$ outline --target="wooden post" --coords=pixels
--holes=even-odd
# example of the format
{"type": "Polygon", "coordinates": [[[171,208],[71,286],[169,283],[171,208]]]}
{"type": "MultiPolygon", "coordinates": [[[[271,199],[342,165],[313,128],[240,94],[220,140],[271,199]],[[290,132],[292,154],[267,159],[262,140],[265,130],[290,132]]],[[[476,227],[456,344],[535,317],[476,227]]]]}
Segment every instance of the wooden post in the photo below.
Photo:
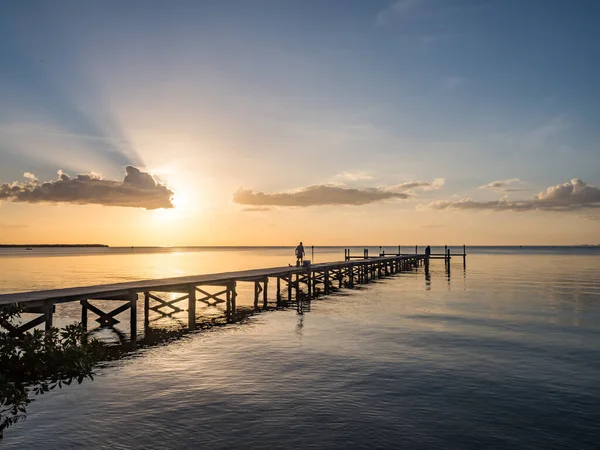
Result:
{"type": "Polygon", "coordinates": [[[288,292],[288,302],[291,301],[292,295],[292,279],[293,275],[290,273],[288,273],[288,284],[287,288],[288,292]]]}
{"type": "Polygon", "coordinates": [[[231,311],[232,321],[235,321],[236,315],[236,301],[237,293],[236,288],[237,284],[236,281],[232,281],[230,285],[231,295],[231,311]]]}
{"type": "Polygon", "coordinates": [[[53,325],[53,318],[54,304],[50,303],[46,305],[45,310],[45,330],[49,332],[53,325]]]}
{"type": "Polygon", "coordinates": [[[87,302],[84,300],[80,300],[80,303],[82,308],[81,317],[81,321],[82,327],[85,332],[87,332],[88,328],[88,321],[87,306],[87,302]]]}
{"type": "Polygon", "coordinates": [[[268,296],[267,292],[268,288],[268,277],[264,279],[263,299],[263,309],[267,309],[268,303],[268,296]]]}
{"type": "Polygon", "coordinates": [[[324,293],[325,295],[329,294],[329,269],[325,269],[324,272],[324,293]]]}
{"type": "Polygon", "coordinates": [[[418,254],[418,245],[415,245],[415,254],[418,254]]]}
{"type": "Polygon", "coordinates": [[[191,330],[195,329],[196,321],[196,289],[195,285],[190,285],[188,288],[188,328],[191,330]]]}
{"type": "Polygon", "coordinates": [[[259,281],[255,281],[254,284],[254,308],[255,310],[258,309],[259,293],[260,291],[259,286],[260,288],[259,281]]]}
{"type": "Polygon", "coordinates": [[[281,304],[281,278],[278,276],[277,275],[276,282],[276,298],[277,306],[280,306],[281,304]]]}
{"type": "Polygon", "coordinates": [[[144,326],[147,327],[149,326],[149,317],[150,303],[150,299],[149,292],[144,292],[144,326]]]}
{"type": "Polygon", "coordinates": [[[130,294],[131,295],[130,304],[130,338],[132,342],[135,342],[137,338],[137,304],[138,294],[135,292],[130,294]]]}
{"type": "Polygon", "coordinates": [[[308,300],[311,300],[312,298],[312,290],[313,288],[312,283],[313,285],[312,278],[312,272],[310,268],[308,269],[307,278],[307,284],[308,296],[308,300]]]}
{"type": "Polygon", "coordinates": [[[231,293],[230,286],[228,283],[226,286],[226,318],[227,322],[231,323],[231,293]]]}
{"type": "Polygon", "coordinates": [[[402,246],[398,245],[398,256],[400,256],[401,252],[401,247],[402,246]]]}
{"type": "Polygon", "coordinates": [[[311,263],[315,264],[314,263],[314,245],[311,245],[311,263]]]}
{"type": "Polygon", "coordinates": [[[466,269],[466,247],[467,246],[463,245],[463,269],[466,269]]]}
{"type": "Polygon", "coordinates": [[[448,262],[447,257],[448,246],[446,244],[444,247],[444,255],[445,263],[447,263],[448,262]]]}

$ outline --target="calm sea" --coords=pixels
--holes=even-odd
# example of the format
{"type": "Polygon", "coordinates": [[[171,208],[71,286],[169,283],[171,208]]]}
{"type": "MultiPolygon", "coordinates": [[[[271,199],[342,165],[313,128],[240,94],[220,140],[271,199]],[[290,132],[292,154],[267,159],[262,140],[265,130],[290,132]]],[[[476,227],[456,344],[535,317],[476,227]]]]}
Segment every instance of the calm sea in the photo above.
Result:
{"type": "MultiPolygon", "coordinates": [[[[432,261],[428,274],[422,269],[314,300],[304,315],[292,308],[256,314],[236,324],[199,331],[163,345],[143,348],[101,367],[95,380],[40,396],[29,407],[27,420],[6,431],[0,449],[67,449],[264,448],[549,449],[600,449],[600,247],[484,247],[468,249],[466,269],[461,258],[454,258],[448,274],[442,260],[432,261]]],[[[0,293],[292,264],[292,249],[126,249],[0,251],[0,293]]],[[[343,259],[343,248],[315,248],[315,262],[343,259]]],[[[77,305],[58,305],[57,323],[80,320],[77,305]]],[[[95,333],[102,339],[117,341],[110,329],[95,333]]],[[[156,327],[168,327],[178,317],[156,321],[156,327]]],[[[242,289],[240,295],[251,303],[250,292],[242,289]]],[[[351,251],[362,255],[362,247],[351,251]]],[[[463,249],[451,248],[453,255],[463,249]]]]}

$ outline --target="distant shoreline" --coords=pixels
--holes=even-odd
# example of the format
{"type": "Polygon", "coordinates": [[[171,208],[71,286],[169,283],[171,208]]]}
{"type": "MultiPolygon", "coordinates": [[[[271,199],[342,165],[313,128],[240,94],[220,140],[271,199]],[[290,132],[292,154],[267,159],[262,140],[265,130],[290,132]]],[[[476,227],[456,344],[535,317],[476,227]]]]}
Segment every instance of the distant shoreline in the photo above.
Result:
{"type": "Polygon", "coordinates": [[[0,248],[80,248],[99,247],[106,248],[110,246],[104,244],[0,244],[0,248]]]}

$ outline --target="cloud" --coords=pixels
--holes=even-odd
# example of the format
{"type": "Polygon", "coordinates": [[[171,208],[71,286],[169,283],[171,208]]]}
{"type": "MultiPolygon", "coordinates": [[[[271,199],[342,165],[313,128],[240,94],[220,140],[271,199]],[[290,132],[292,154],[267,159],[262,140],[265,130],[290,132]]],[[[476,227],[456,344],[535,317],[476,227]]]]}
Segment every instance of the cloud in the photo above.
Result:
{"type": "Polygon", "coordinates": [[[386,190],[391,191],[408,191],[415,188],[421,188],[424,190],[428,191],[441,189],[445,183],[445,178],[436,178],[433,182],[423,181],[412,181],[399,184],[386,188],[386,190]]]}
{"type": "Polygon", "coordinates": [[[29,172],[26,172],[23,174],[24,178],[28,179],[29,181],[36,182],[37,180],[37,179],[34,174],[33,174],[29,172]]]}
{"type": "Polygon", "coordinates": [[[28,228],[29,226],[28,224],[16,223],[6,223],[0,222],[0,229],[17,229],[28,228]]]}
{"type": "Polygon", "coordinates": [[[374,178],[370,175],[364,172],[360,171],[347,171],[337,175],[337,178],[342,178],[351,181],[357,181],[370,180],[374,178]]]}
{"type": "Polygon", "coordinates": [[[516,183],[521,183],[521,180],[517,178],[512,178],[510,179],[500,180],[494,181],[485,185],[479,186],[478,189],[488,189],[507,192],[513,192],[520,191],[523,189],[511,188],[506,187],[516,183]]]}
{"type": "Polygon", "coordinates": [[[327,185],[313,185],[292,192],[270,193],[256,192],[252,190],[240,189],[233,194],[233,202],[244,205],[261,206],[306,207],[311,206],[334,205],[363,205],[391,199],[407,199],[409,195],[402,192],[392,192],[386,189],[374,188],[358,189],[327,185]]]}
{"type": "Polygon", "coordinates": [[[264,207],[248,207],[241,210],[244,212],[264,212],[272,210],[270,209],[272,208],[264,207]]]}
{"type": "Polygon", "coordinates": [[[572,211],[593,210],[600,207],[600,188],[590,185],[579,179],[574,179],[569,182],[549,187],[529,200],[510,201],[505,197],[496,201],[477,201],[467,198],[456,201],[440,201],[432,202],[428,207],[439,210],[450,209],[486,210],[503,211],[529,211],[534,210],[567,212],[572,211]]]}
{"type": "Polygon", "coordinates": [[[101,176],[93,172],[86,174],[80,174],[73,178],[59,170],[57,180],[49,182],[40,183],[34,175],[28,172],[24,174],[27,181],[0,185],[0,199],[15,202],[42,203],[98,204],[108,206],[136,207],[148,209],[169,208],[174,207],[172,200],[174,192],[164,185],[155,181],[151,175],[131,166],[126,166],[126,175],[123,181],[104,180],[101,176]]]}

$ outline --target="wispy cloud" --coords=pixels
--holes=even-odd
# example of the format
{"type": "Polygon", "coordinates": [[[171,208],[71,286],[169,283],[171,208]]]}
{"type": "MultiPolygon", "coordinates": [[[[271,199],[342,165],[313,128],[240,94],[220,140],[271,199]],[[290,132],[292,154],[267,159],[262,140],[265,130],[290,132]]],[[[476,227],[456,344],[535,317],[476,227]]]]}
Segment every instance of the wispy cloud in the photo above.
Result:
{"type": "Polygon", "coordinates": [[[336,176],[336,178],[342,179],[350,181],[357,181],[372,180],[373,178],[374,177],[365,172],[361,171],[346,171],[336,176]]]}
{"type": "Polygon", "coordinates": [[[510,178],[512,179],[497,180],[489,183],[485,185],[479,186],[478,189],[485,189],[497,191],[508,192],[515,192],[522,191],[525,189],[510,187],[511,185],[523,183],[519,178],[510,178]]]}
{"type": "Polygon", "coordinates": [[[406,182],[392,186],[386,188],[386,190],[393,191],[409,191],[416,188],[420,188],[426,191],[436,190],[440,189],[444,186],[445,182],[445,178],[436,178],[433,182],[423,181],[414,181],[406,182]]]}
{"type": "Polygon", "coordinates": [[[21,229],[29,227],[29,225],[28,224],[16,223],[8,223],[0,222],[0,229],[8,230],[9,229],[21,229]]]}
{"type": "Polygon", "coordinates": [[[272,210],[270,209],[272,208],[264,207],[248,207],[241,210],[244,212],[264,212],[272,210]]]}
{"type": "Polygon", "coordinates": [[[456,201],[440,201],[432,202],[428,207],[439,210],[448,209],[481,210],[506,211],[530,211],[534,210],[566,212],[588,210],[594,210],[600,207],[600,188],[590,185],[579,179],[574,179],[569,182],[549,187],[536,195],[532,199],[512,201],[505,197],[495,201],[476,201],[471,198],[466,198],[456,201]]]}
{"type": "Polygon", "coordinates": [[[46,203],[95,204],[110,206],[134,207],[147,209],[170,208],[174,207],[172,200],[174,192],[164,185],[156,181],[149,173],[143,172],[132,166],[126,166],[126,175],[123,181],[104,180],[101,176],[95,173],[80,174],[73,178],[59,170],[57,180],[40,183],[32,173],[27,172],[23,175],[28,181],[0,184],[0,200],[31,203],[46,203]]]}

